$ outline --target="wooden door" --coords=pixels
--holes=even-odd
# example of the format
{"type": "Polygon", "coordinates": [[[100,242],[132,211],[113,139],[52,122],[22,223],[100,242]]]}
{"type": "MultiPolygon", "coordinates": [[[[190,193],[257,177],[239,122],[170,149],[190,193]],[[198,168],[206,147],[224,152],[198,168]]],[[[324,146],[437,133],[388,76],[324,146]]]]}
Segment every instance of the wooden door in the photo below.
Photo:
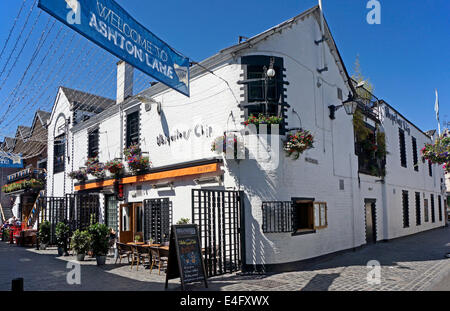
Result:
{"type": "Polygon", "coordinates": [[[133,233],[134,232],[133,227],[133,217],[134,211],[133,204],[121,204],[120,207],[120,220],[119,237],[119,241],[122,243],[126,243],[131,242],[134,240],[133,233]]]}
{"type": "Polygon", "coordinates": [[[144,211],[142,202],[138,202],[140,203],[133,203],[133,239],[134,241],[136,235],[140,235],[140,240],[142,243],[144,236],[144,211]]]}

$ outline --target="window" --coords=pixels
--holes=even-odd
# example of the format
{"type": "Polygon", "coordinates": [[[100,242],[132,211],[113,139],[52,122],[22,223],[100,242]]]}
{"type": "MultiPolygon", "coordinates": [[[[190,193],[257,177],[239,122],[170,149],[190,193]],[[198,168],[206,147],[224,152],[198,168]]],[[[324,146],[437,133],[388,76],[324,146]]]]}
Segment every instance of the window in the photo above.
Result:
{"type": "Polygon", "coordinates": [[[404,191],[406,190],[402,191],[402,195],[403,213],[403,226],[404,228],[408,228],[409,226],[409,200],[408,191],[404,191]]]}
{"type": "Polygon", "coordinates": [[[435,210],[434,199],[434,195],[432,194],[430,194],[431,204],[431,220],[433,224],[435,221],[435,210]]]}
{"type": "Polygon", "coordinates": [[[91,158],[97,157],[99,152],[99,130],[97,127],[97,129],[90,131],[88,135],[88,157],[91,158]]]}
{"type": "Polygon", "coordinates": [[[428,161],[429,175],[431,178],[433,175],[433,169],[431,161],[428,161]]]}
{"type": "Polygon", "coordinates": [[[293,210],[294,216],[294,231],[299,233],[304,232],[314,231],[314,205],[313,201],[306,201],[298,200],[294,202],[293,210]]]}
{"type": "Polygon", "coordinates": [[[65,134],[63,134],[56,137],[54,143],[54,157],[53,155],[54,160],[53,167],[54,173],[64,172],[65,162],[65,142],[66,142],[65,138],[65,134]]]}
{"type": "Polygon", "coordinates": [[[106,204],[105,213],[106,213],[105,217],[106,221],[106,225],[110,228],[112,228],[117,234],[118,228],[118,212],[116,195],[107,195],[105,199],[106,204]]]}
{"type": "Polygon", "coordinates": [[[122,221],[121,225],[122,225],[121,231],[130,231],[131,229],[131,223],[130,210],[130,206],[126,205],[123,205],[122,208],[122,221]]]}
{"type": "Polygon", "coordinates": [[[327,204],[324,202],[314,202],[314,216],[315,220],[314,223],[315,229],[319,229],[326,228],[328,224],[327,223],[327,204]]]}
{"type": "Polygon", "coordinates": [[[413,159],[413,166],[415,171],[419,171],[418,162],[418,158],[417,143],[415,138],[413,137],[412,136],[412,141],[413,159]]]}
{"type": "Polygon", "coordinates": [[[429,221],[429,216],[428,203],[428,199],[424,199],[424,221],[427,222],[429,221]]]}
{"type": "Polygon", "coordinates": [[[405,134],[403,130],[401,129],[399,129],[399,136],[400,154],[401,166],[406,168],[407,166],[406,151],[405,138],[405,134]]]}
{"type": "Polygon", "coordinates": [[[439,194],[438,199],[438,207],[439,217],[439,221],[442,221],[442,208],[441,197],[439,194]]]}
{"type": "Polygon", "coordinates": [[[416,215],[416,224],[417,226],[421,225],[421,211],[420,200],[421,202],[420,193],[418,192],[415,193],[415,197],[416,215]]]}
{"type": "Polygon", "coordinates": [[[139,144],[139,111],[137,111],[127,115],[126,126],[126,147],[128,148],[130,145],[135,144],[139,144]]]}

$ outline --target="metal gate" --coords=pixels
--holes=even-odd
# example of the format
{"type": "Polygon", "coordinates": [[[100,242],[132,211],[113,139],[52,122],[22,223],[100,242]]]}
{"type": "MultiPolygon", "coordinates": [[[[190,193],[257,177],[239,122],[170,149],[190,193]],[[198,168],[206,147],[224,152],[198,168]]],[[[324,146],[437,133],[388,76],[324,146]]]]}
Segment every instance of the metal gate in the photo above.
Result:
{"type": "Polygon", "coordinates": [[[173,214],[172,207],[172,202],[167,198],[160,199],[152,199],[144,200],[144,239],[147,240],[152,239],[156,243],[161,243],[169,241],[170,233],[170,227],[172,223],[173,214]]]}
{"type": "Polygon", "coordinates": [[[69,212],[69,222],[72,230],[78,229],[83,230],[87,229],[91,223],[91,222],[95,223],[99,222],[100,204],[99,199],[99,195],[93,194],[66,194],[66,202],[67,208],[69,212]]]}
{"type": "Polygon", "coordinates": [[[57,223],[62,222],[68,222],[69,218],[65,203],[65,197],[40,197],[37,202],[40,211],[39,218],[39,224],[45,221],[49,222],[51,227],[50,234],[50,244],[56,244],[56,238],[55,231],[57,223]]]}
{"type": "Polygon", "coordinates": [[[197,224],[199,228],[200,239],[204,254],[207,276],[210,277],[232,272],[239,271],[242,263],[241,254],[241,204],[242,193],[238,191],[192,189],[192,215],[193,223],[197,224]]]}

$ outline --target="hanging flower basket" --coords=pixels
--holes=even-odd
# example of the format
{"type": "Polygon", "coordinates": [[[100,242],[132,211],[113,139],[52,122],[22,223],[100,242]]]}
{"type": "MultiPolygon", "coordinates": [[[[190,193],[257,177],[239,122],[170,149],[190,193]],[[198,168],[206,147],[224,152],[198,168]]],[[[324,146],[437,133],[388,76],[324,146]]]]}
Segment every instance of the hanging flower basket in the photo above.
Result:
{"type": "Polygon", "coordinates": [[[141,171],[147,170],[151,165],[151,162],[149,161],[149,157],[146,157],[142,156],[142,152],[140,147],[139,144],[134,144],[129,147],[124,149],[124,154],[126,158],[129,169],[135,174],[141,171]]]}
{"type": "Polygon", "coordinates": [[[105,163],[105,169],[109,171],[112,175],[117,176],[118,176],[123,173],[124,165],[121,161],[122,160],[112,160],[105,163]]]}
{"type": "Polygon", "coordinates": [[[238,152],[238,148],[242,145],[238,144],[238,140],[236,135],[231,135],[227,136],[226,134],[218,137],[212,142],[211,147],[211,151],[213,151],[219,154],[233,154],[233,159],[237,159],[238,152]]]}
{"type": "Polygon", "coordinates": [[[81,169],[80,170],[74,171],[69,173],[68,175],[71,179],[75,179],[79,181],[80,182],[84,182],[87,178],[87,174],[85,170],[81,169]]]}
{"type": "Polygon", "coordinates": [[[434,144],[426,144],[424,148],[421,149],[422,157],[432,163],[442,165],[444,170],[446,174],[450,173],[450,137],[447,133],[443,133],[436,141],[434,144]]]}
{"type": "Polygon", "coordinates": [[[314,138],[310,132],[306,130],[300,130],[293,134],[288,134],[285,142],[284,140],[284,149],[288,157],[293,156],[293,159],[297,160],[300,156],[305,150],[313,148],[314,138]]]}
{"type": "Polygon", "coordinates": [[[259,114],[258,117],[256,117],[252,114],[251,113],[250,117],[243,123],[247,126],[251,124],[258,126],[258,125],[263,124],[269,124],[267,125],[276,124],[281,124],[283,120],[283,118],[276,116],[267,116],[263,114],[259,114]]]}
{"type": "Polygon", "coordinates": [[[85,164],[86,166],[86,172],[91,175],[97,178],[104,178],[105,176],[105,169],[104,164],[99,162],[98,157],[93,157],[95,158],[88,158],[88,159],[85,164]]]}
{"type": "Polygon", "coordinates": [[[42,189],[44,185],[43,181],[32,178],[32,179],[17,181],[13,183],[2,186],[2,190],[4,193],[8,193],[20,190],[27,189],[38,189],[36,190],[42,189]]]}

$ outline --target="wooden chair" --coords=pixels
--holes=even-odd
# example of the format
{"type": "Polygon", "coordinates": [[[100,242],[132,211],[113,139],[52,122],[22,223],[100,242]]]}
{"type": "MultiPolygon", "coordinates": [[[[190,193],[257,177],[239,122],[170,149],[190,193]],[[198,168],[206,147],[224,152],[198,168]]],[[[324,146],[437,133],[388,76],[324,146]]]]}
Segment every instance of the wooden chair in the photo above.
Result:
{"type": "Polygon", "coordinates": [[[150,250],[152,262],[151,263],[150,269],[150,273],[152,272],[153,266],[158,265],[158,275],[160,275],[161,267],[165,265],[166,266],[167,266],[168,258],[168,251],[166,255],[165,250],[162,250],[157,247],[151,247],[150,250]]]}
{"type": "Polygon", "coordinates": [[[115,262],[116,265],[118,258],[119,260],[119,264],[121,263],[121,259],[125,257],[127,257],[128,261],[129,264],[130,262],[130,256],[133,256],[133,252],[132,247],[126,244],[117,242],[117,245],[118,255],[115,262]]]}
{"type": "Polygon", "coordinates": [[[133,258],[131,266],[131,270],[135,261],[136,262],[137,260],[136,266],[136,270],[138,270],[138,267],[140,263],[145,264],[145,259],[148,258],[149,264],[151,260],[151,256],[149,250],[144,247],[138,245],[134,245],[132,246],[133,252],[133,258]]]}

